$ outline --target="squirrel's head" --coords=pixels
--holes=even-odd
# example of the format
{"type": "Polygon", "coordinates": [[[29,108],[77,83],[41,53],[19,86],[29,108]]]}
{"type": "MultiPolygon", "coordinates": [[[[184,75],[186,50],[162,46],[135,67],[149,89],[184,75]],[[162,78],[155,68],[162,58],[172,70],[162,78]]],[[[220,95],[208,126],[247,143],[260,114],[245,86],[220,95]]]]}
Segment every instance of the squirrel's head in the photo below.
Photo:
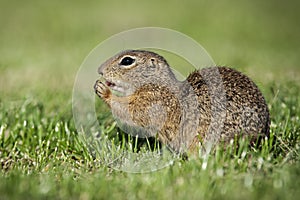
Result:
{"type": "Polygon", "coordinates": [[[126,50],[112,57],[105,62],[99,67],[98,72],[105,80],[106,85],[111,89],[120,93],[126,96],[132,94],[138,88],[145,84],[153,83],[155,84],[159,84],[159,82],[164,81],[174,80],[175,77],[168,64],[166,60],[161,56],[153,52],[142,50],[126,50]]]}

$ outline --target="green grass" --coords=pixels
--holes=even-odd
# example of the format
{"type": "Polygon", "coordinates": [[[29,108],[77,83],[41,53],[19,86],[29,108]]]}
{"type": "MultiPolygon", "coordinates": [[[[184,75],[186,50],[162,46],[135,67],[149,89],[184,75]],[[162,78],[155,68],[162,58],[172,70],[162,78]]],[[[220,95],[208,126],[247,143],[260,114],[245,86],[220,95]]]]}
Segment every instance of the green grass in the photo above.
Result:
{"type": "MultiPolygon", "coordinates": [[[[117,1],[92,1],[88,3],[77,1],[68,2],[54,1],[40,2],[0,1],[0,194],[0,199],[175,199],[293,199],[300,195],[300,104],[299,27],[298,1],[290,1],[284,4],[279,1],[254,1],[244,2],[231,0],[226,2],[190,1],[185,3],[170,1],[133,2],[121,4],[117,1]],[[260,150],[241,145],[235,153],[230,150],[218,150],[206,159],[202,158],[185,161],[178,159],[170,166],[152,173],[133,174],[114,170],[106,165],[103,157],[91,154],[75,128],[72,113],[72,89],[76,73],[85,57],[97,44],[113,34],[131,28],[144,26],[160,26],[174,29],[189,35],[202,44],[218,64],[232,66],[246,73],[259,85],[267,100],[271,114],[271,138],[276,139],[274,145],[270,139],[265,141],[260,150]]],[[[99,102],[99,122],[101,131],[109,135],[116,134],[117,129],[107,107],[99,102]]]]}

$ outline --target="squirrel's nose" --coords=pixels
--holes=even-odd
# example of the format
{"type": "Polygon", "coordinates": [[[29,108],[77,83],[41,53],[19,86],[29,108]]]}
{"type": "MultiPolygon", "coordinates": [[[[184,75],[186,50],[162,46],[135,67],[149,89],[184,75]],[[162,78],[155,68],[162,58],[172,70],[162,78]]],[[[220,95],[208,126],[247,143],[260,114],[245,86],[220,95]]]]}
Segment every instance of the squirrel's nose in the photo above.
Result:
{"type": "Polygon", "coordinates": [[[103,76],[103,68],[105,68],[101,65],[98,69],[98,73],[102,76],[103,76]]]}

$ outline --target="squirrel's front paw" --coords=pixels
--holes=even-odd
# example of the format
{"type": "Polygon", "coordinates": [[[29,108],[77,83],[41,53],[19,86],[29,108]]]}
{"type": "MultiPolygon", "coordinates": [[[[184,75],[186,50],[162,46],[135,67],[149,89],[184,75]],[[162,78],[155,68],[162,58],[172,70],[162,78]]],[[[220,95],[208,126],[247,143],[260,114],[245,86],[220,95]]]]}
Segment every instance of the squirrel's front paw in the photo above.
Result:
{"type": "Polygon", "coordinates": [[[108,100],[109,99],[111,95],[111,91],[109,89],[104,83],[99,80],[97,80],[94,86],[95,93],[101,98],[105,100],[108,100]]]}

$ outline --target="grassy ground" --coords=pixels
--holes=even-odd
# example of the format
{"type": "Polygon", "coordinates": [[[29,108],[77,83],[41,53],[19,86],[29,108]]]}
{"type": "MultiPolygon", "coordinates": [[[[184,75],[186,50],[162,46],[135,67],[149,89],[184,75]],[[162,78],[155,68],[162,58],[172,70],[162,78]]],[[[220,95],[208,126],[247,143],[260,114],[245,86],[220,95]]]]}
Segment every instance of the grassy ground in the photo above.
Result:
{"type": "MultiPolygon", "coordinates": [[[[121,4],[117,1],[73,1],[69,3],[58,1],[0,1],[0,171],[0,199],[21,199],[43,198],[66,199],[219,199],[292,199],[300,194],[300,120],[300,76],[299,55],[300,42],[298,38],[300,34],[298,1],[283,2],[279,1],[221,1],[213,3],[208,1],[191,1],[184,3],[177,1],[125,2],[121,4]],[[85,57],[97,44],[113,34],[131,28],[144,26],[160,26],[174,29],[189,35],[202,44],[218,64],[227,65],[237,68],[252,77],[262,90],[269,104],[271,115],[271,135],[277,140],[272,146],[270,140],[265,141],[262,149],[249,149],[243,146],[237,152],[223,151],[219,150],[206,161],[201,158],[187,162],[178,160],[168,167],[154,173],[138,174],[131,174],[110,169],[88,153],[85,143],[80,140],[72,118],[72,89],[76,73],[85,57]]],[[[105,126],[101,126],[104,131],[111,127],[109,114],[104,114],[105,126]]],[[[108,109],[103,106],[103,113],[108,113],[108,109]]]]}

